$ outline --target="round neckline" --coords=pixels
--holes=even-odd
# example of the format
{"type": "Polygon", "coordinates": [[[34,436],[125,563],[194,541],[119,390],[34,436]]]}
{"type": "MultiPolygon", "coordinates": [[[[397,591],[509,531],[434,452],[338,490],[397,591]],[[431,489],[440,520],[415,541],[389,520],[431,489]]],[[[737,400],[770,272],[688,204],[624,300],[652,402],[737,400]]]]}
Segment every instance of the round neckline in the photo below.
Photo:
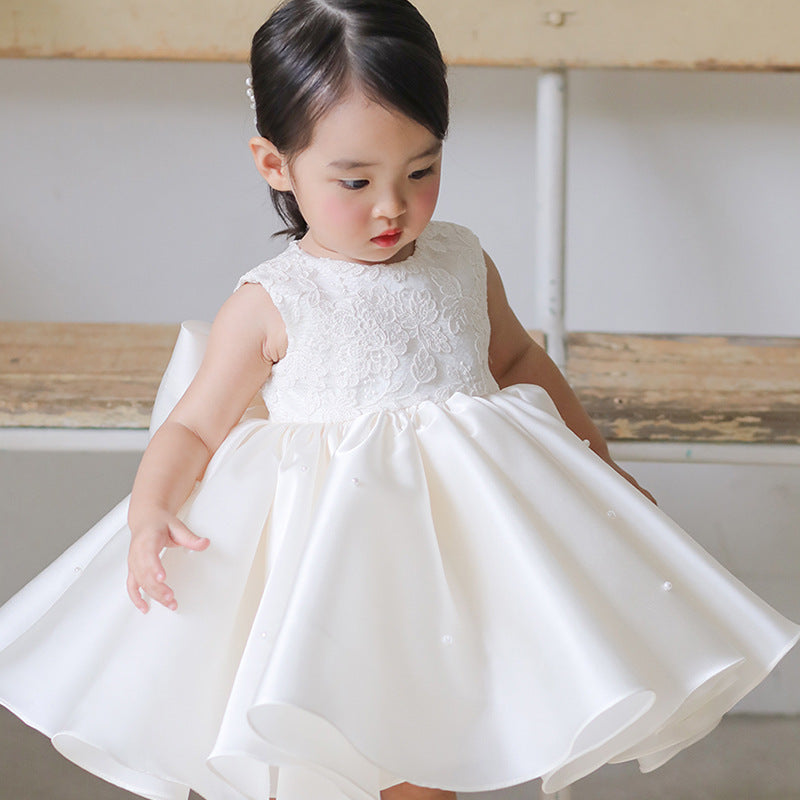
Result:
{"type": "Polygon", "coordinates": [[[289,248],[294,250],[304,258],[336,265],[354,268],[357,267],[384,267],[389,268],[398,267],[412,263],[417,259],[420,253],[420,248],[426,244],[425,240],[432,222],[429,222],[414,242],[414,251],[403,260],[394,262],[367,262],[369,263],[351,261],[323,256],[314,255],[305,251],[299,244],[299,240],[294,240],[290,243],[289,248]]]}

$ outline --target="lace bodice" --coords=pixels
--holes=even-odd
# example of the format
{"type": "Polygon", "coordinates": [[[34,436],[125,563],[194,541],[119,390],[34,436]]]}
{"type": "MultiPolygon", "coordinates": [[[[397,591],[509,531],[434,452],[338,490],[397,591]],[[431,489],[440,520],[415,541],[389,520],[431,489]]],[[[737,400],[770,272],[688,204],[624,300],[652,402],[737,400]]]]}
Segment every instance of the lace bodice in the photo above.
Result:
{"type": "Polygon", "coordinates": [[[478,238],[466,228],[451,223],[431,222],[416,241],[415,252],[402,262],[367,265],[312,256],[292,242],[282,254],[259,265],[240,278],[236,288],[245,283],[260,283],[269,293],[285,323],[288,343],[286,354],[275,365],[261,391],[272,421],[345,421],[370,411],[408,407],[425,400],[443,401],[456,391],[477,396],[500,389],[487,366],[490,327],[487,309],[486,268],[478,238]]]}

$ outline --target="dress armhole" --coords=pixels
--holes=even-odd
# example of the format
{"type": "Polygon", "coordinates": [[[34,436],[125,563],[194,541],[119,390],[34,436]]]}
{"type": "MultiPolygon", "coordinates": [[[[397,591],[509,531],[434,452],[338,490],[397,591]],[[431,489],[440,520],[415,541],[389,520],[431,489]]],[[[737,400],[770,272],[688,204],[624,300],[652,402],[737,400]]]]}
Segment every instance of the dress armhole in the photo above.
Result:
{"type": "Polygon", "coordinates": [[[479,236],[469,229],[466,229],[472,242],[473,267],[476,290],[478,294],[478,298],[486,309],[488,314],[488,269],[485,260],[484,251],[479,236]]]}
{"type": "Polygon", "coordinates": [[[256,284],[261,286],[265,291],[274,310],[267,321],[268,334],[266,346],[267,350],[264,354],[275,364],[282,360],[288,350],[288,327],[290,323],[287,319],[286,303],[283,302],[283,293],[275,289],[275,282],[270,280],[261,267],[257,267],[241,277],[237,283],[234,292],[246,284],[256,284]]]}

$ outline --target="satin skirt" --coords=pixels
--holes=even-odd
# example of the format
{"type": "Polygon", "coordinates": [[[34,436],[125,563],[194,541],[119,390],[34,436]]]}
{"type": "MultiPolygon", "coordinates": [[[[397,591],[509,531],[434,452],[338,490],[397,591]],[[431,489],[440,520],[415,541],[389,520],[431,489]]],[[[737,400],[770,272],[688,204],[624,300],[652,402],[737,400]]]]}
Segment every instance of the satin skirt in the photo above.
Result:
{"type": "MultiPolygon", "coordinates": [[[[465,792],[500,789],[542,777],[544,791],[555,792],[603,765],[635,759],[647,773],[713,730],[725,712],[762,681],[800,637],[800,629],[748,589],[569,430],[542,387],[521,383],[481,397],[456,392],[444,402],[426,401],[407,409],[373,412],[343,423],[281,423],[247,413],[222,444],[178,515],[211,544],[205,551],[165,549],[162,560],[179,606],[175,613],[154,602],[143,616],[127,597],[127,497],[0,609],[0,703],[49,737],[59,752],[93,774],[151,800],[185,800],[190,788],[209,800],[379,800],[380,790],[401,782],[465,792]]],[[[197,359],[178,348],[154,414],[154,428],[177,397],[175,373],[188,381],[197,359]]],[[[202,352],[202,335],[188,344],[202,352]]]]}

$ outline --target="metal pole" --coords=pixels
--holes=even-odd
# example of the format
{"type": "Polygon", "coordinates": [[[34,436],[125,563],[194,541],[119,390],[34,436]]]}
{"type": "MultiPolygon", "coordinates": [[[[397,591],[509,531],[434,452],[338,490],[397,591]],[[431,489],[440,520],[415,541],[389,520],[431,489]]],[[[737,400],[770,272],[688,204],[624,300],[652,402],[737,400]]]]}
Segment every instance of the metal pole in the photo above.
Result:
{"type": "MultiPolygon", "coordinates": [[[[565,342],[564,296],[565,208],[566,182],[566,69],[541,71],[538,79],[537,103],[535,257],[535,272],[537,307],[537,324],[545,333],[548,354],[560,369],[564,369],[566,361],[565,342]]],[[[541,797],[556,800],[570,800],[570,791],[567,787],[554,794],[539,793],[541,797]]]]}
{"type": "Polygon", "coordinates": [[[538,325],[546,333],[547,353],[562,370],[565,365],[564,283],[566,164],[566,114],[567,80],[566,69],[542,70],[538,78],[537,99],[535,258],[535,272],[538,325]]]}

